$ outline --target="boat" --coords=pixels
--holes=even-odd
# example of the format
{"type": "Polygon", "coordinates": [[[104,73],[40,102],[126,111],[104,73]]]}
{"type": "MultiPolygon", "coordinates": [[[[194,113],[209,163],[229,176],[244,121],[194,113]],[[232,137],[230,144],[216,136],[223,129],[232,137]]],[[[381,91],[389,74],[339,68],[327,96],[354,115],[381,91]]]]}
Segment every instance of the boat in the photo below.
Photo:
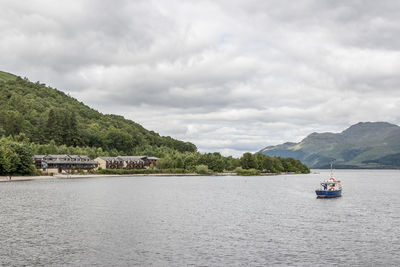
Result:
{"type": "Polygon", "coordinates": [[[319,198],[331,198],[340,197],[342,194],[342,185],[340,180],[336,180],[333,176],[332,163],[331,165],[331,173],[330,178],[322,182],[317,190],[315,190],[318,199],[319,198]]]}

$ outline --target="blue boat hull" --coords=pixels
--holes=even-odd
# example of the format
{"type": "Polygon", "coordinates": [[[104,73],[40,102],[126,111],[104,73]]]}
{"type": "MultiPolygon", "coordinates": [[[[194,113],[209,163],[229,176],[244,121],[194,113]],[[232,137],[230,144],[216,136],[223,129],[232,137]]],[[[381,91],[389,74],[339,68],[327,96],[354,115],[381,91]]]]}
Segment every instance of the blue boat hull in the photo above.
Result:
{"type": "Polygon", "coordinates": [[[342,190],[336,190],[332,191],[326,190],[317,190],[315,191],[318,198],[331,198],[340,197],[342,192],[342,190]]]}

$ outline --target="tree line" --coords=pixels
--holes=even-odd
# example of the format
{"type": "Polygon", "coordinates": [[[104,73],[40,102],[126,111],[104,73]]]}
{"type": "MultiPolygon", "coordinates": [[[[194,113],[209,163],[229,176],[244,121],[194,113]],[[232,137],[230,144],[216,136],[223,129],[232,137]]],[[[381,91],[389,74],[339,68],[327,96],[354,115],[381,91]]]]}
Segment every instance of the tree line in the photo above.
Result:
{"type": "Polygon", "coordinates": [[[26,175],[35,173],[32,158],[34,154],[68,154],[87,155],[93,159],[100,156],[139,155],[154,156],[160,158],[157,164],[157,169],[167,172],[174,170],[177,172],[192,172],[203,173],[222,172],[226,171],[231,172],[257,174],[261,172],[274,173],[288,172],[301,173],[309,173],[309,168],[297,160],[290,158],[271,157],[263,154],[244,153],[240,158],[235,158],[231,156],[226,157],[217,152],[211,153],[187,152],[181,152],[166,146],[158,147],[147,145],[137,147],[129,152],[119,151],[115,149],[109,150],[104,150],[100,147],[85,147],[61,145],[57,145],[53,140],[48,144],[39,144],[32,142],[25,135],[21,134],[14,137],[4,137],[0,138],[0,175],[13,175],[17,174],[26,175]],[[248,173],[244,170],[257,170],[248,173]]]}
{"type": "Polygon", "coordinates": [[[257,174],[261,172],[272,173],[292,172],[297,173],[308,173],[310,172],[309,168],[297,160],[290,158],[271,157],[260,153],[254,154],[248,152],[243,154],[240,158],[235,158],[231,156],[225,157],[216,152],[202,154],[197,152],[195,153],[181,153],[164,156],[160,160],[157,166],[159,168],[181,168],[193,172],[197,172],[199,166],[203,166],[203,173],[205,167],[211,172],[222,172],[226,171],[235,172],[244,172],[241,170],[258,170],[253,174],[257,174]]]}

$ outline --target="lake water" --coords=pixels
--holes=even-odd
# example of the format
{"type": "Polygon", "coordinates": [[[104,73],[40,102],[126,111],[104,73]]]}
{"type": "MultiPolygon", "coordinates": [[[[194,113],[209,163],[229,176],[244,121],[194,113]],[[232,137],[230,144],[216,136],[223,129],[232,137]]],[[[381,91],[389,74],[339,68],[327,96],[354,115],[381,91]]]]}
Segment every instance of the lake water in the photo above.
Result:
{"type": "Polygon", "coordinates": [[[324,178],[329,177],[329,171],[316,170],[311,175],[287,175],[264,177],[131,177],[47,180],[0,183],[0,265],[43,265],[154,266],[234,266],[293,265],[400,266],[400,171],[390,170],[363,171],[355,170],[337,170],[334,175],[343,182],[343,197],[335,199],[316,199],[314,190],[324,178]]]}

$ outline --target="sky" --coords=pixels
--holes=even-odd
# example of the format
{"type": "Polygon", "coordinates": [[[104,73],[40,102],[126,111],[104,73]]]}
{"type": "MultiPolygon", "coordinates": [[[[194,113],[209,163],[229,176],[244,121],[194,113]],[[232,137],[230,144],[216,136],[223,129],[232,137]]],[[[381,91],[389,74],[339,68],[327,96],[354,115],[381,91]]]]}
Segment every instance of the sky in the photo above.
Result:
{"type": "Polygon", "coordinates": [[[322,0],[283,1],[279,0],[198,0],[194,1],[160,0],[131,1],[91,0],[32,0],[28,1],[0,0],[0,69],[57,88],[102,113],[119,114],[163,135],[194,143],[201,152],[220,152],[224,155],[240,156],[244,152],[254,152],[270,145],[275,145],[288,141],[297,142],[312,132],[340,132],[351,125],[361,121],[386,121],[400,125],[400,0],[350,0],[340,1],[322,0]]]}

